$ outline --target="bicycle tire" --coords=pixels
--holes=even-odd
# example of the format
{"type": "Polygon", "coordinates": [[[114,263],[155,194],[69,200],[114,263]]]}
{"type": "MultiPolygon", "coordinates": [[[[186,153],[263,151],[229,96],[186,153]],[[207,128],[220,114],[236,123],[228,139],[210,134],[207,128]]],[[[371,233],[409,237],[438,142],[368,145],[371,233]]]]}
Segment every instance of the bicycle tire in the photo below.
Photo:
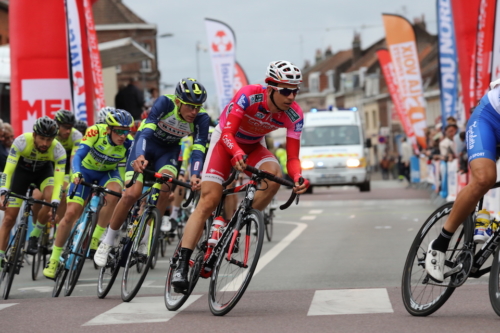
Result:
{"type": "Polygon", "coordinates": [[[120,269],[120,260],[123,247],[121,246],[116,249],[112,249],[109,255],[105,267],[100,268],[99,272],[97,288],[97,292],[98,298],[102,299],[106,297],[113,285],[120,269]]]}
{"type": "Polygon", "coordinates": [[[164,237],[161,237],[160,242],[161,257],[165,257],[166,253],[167,242],[164,237]]]}
{"type": "Polygon", "coordinates": [[[496,314],[500,317],[500,258],[499,249],[497,248],[492,264],[489,279],[489,296],[492,307],[496,314]]]}
{"type": "Polygon", "coordinates": [[[55,284],[52,293],[52,297],[59,297],[60,294],[63,288],[68,274],[68,270],[63,266],[65,266],[63,262],[60,262],[56,275],[55,284]]]}
{"type": "Polygon", "coordinates": [[[198,251],[193,260],[193,264],[189,268],[188,274],[189,278],[189,289],[184,293],[176,291],[174,287],[171,284],[172,277],[177,267],[177,260],[182,240],[180,240],[170,260],[169,270],[167,274],[164,292],[164,299],[166,308],[170,311],[176,311],[185,303],[196,286],[203,261],[204,253],[203,251],[198,251]]]}
{"type": "Polygon", "coordinates": [[[65,285],[65,296],[70,296],[74,289],[77,283],[82,270],[85,263],[93,232],[97,223],[98,213],[89,212],[87,216],[87,221],[84,230],[74,251],[77,255],[73,254],[73,259],[70,265],[67,279],[65,285]]]}
{"type": "Polygon", "coordinates": [[[46,226],[45,226],[41,237],[39,237],[38,245],[38,249],[37,254],[33,255],[32,266],[31,264],[32,270],[32,280],[36,282],[39,273],[40,267],[41,264],[44,263],[43,268],[46,265],[45,250],[43,243],[45,238],[45,232],[46,226]]]}
{"type": "Polygon", "coordinates": [[[144,280],[150,268],[152,259],[157,247],[161,231],[161,216],[157,207],[146,211],[147,216],[143,217],[136,230],[133,237],[134,237],[132,247],[127,259],[124,270],[122,280],[121,296],[123,301],[128,302],[132,300],[136,295],[141,287],[144,280]],[[150,237],[148,247],[149,250],[145,260],[143,255],[139,254],[138,250],[143,235],[145,231],[145,227],[148,221],[151,221],[150,226],[150,232],[152,232],[152,237],[150,237]],[[143,266],[142,272],[138,273],[138,277],[134,277],[133,272],[137,269],[134,267],[140,260],[143,266]]]}
{"type": "Polygon", "coordinates": [[[159,253],[160,249],[160,246],[156,246],[156,250],[151,261],[150,267],[153,271],[155,269],[158,258],[159,253]]]}
{"type": "Polygon", "coordinates": [[[7,263],[7,270],[4,262],[4,268],[5,274],[2,280],[3,281],[5,280],[3,295],[3,299],[6,300],[8,299],[14,278],[15,275],[18,274],[22,266],[22,259],[24,248],[26,236],[27,228],[27,224],[20,226],[18,231],[14,242],[11,248],[14,247],[14,253],[10,253],[9,259],[7,263]]]}
{"type": "Polygon", "coordinates": [[[238,239],[245,239],[245,242],[239,241],[238,251],[232,254],[231,259],[243,263],[246,255],[248,258],[246,268],[242,267],[227,260],[227,255],[233,236],[226,238],[221,255],[217,259],[210,281],[209,296],[209,304],[212,314],[219,316],[223,316],[232,310],[241,298],[249,284],[251,280],[259,259],[263,244],[264,236],[264,226],[262,213],[254,208],[245,213],[242,217],[240,234],[238,239]],[[250,252],[251,248],[255,250],[252,257],[250,257],[250,252]],[[245,246],[249,243],[250,247],[245,246]]]}
{"type": "Polygon", "coordinates": [[[270,242],[272,241],[273,231],[273,223],[274,213],[274,209],[269,209],[267,214],[265,214],[264,219],[265,231],[267,240],[270,242]]]}
{"type": "MultiPolygon", "coordinates": [[[[433,282],[429,277],[425,269],[425,256],[430,242],[437,238],[442,229],[444,224],[452,209],[453,202],[445,204],[438,208],[429,216],[420,229],[415,238],[409,250],[405,264],[402,279],[402,294],[403,302],[407,311],[414,316],[427,316],[438,310],[448,299],[452,294],[456,287],[450,286],[451,277],[447,277],[441,284],[433,282]]],[[[472,241],[474,224],[472,216],[469,215],[452,237],[447,253],[447,260],[454,261],[461,252],[462,246],[472,241]]],[[[445,266],[445,273],[451,268],[445,266]]]]}

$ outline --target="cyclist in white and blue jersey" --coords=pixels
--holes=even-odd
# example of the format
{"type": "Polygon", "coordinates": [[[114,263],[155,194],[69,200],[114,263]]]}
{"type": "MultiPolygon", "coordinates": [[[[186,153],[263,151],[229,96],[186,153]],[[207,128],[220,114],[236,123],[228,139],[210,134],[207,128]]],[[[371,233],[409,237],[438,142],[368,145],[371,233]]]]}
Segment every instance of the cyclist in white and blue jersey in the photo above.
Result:
{"type": "Polygon", "coordinates": [[[445,223],[439,236],[429,244],[425,262],[426,269],[432,279],[441,283],[444,279],[443,273],[445,260],[445,252],[454,233],[464,220],[464,218],[474,210],[478,202],[496,182],[497,176],[496,159],[498,155],[497,146],[500,142],[500,79],[490,83],[491,90],[483,96],[467,123],[466,140],[468,158],[471,174],[470,181],[458,194],[449,217],[445,223]]]}

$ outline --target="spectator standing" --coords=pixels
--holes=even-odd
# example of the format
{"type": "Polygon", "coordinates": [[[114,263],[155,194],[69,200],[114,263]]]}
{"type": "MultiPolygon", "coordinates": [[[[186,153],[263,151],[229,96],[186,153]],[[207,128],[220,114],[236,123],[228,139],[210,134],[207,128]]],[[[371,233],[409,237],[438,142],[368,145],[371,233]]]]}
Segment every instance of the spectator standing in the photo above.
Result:
{"type": "Polygon", "coordinates": [[[0,120],[0,170],[3,171],[5,167],[8,155],[9,150],[6,148],[4,143],[5,137],[4,126],[2,125],[4,125],[3,121],[0,120]]]}
{"type": "Polygon", "coordinates": [[[457,153],[455,145],[454,138],[458,130],[457,125],[453,124],[448,124],[445,129],[445,138],[439,143],[440,155],[444,161],[450,161],[457,157],[457,153]]]}
{"type": "Polygon", "coordinates": [[[382,175],[382,179],[387,180],[389,179],[389,170],[391,162],[387,154],[384,154],[384,155],[381,161],[380,162],[380,166],[382,175]]]}
{"type": "Polygon", "coordinates": [[[144,103],[144,96],[142,91],[135,86],[135,82],[136,82],[134,78],[130,78],[129,83],[126,87],[120,90],[115,97],[115,107],[118,109],[122,109],[128,111],[132,115],[135,120],[140,120],[143,109],[144,103]]]}
{"type": "Polygon", "coordinates": [[[411,158],[413,154],[412,149],[406,137],[402,139],[401,148],[401,166],[402,170],[401,174],[407,179],[409,188],[411,186],[410,173],[410,158],[411,158]]]}
{"type": "Polygon", "coordinates": [[[4,139],[3,143],[5,147],[9,152],[15,138],[12,126],[8,123],[3,123],[3,129],[4,135],[3,133],[4,139]]]}

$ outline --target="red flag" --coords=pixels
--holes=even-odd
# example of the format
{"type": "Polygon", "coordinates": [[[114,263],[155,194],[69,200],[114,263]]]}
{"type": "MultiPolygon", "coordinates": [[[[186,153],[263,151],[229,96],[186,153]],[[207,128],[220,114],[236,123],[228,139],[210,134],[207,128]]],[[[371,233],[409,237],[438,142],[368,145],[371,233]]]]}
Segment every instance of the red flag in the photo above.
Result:
{"type": "Polygon", "coordinates": [[[453,11],[457,50],[459,62],[458,66],[459,68],[463,102],[465,107],[465,113],[467,120],[470,116],[470,109],[475,105],[474,90],[470,88],[474,87],[475,77],[475,68],[474,63],[478,20],[480,0],[454,0],[451,2],[453,11]]]}
{"type": "Polygon", "coordinates": [[[479,9],[480,9],[479,13],[476,46],[476,74],[475,87],[476,87],[474,104],[478,102],[489,89],[489,84],[491,81],[491,57],[493,46],[493,35],[495,20],[495,14],[496,0],[481,0],[479,9]]]}
{"type": "Polygon", "coordinates": [[[245,86],[249,84],[246,74],[240,65],[236,60],[235,62],[235,68],[233,84],[233,95],[235,95],[238,91],[240,89],[245,86]]]}
{"type": "Polygon", "coordinates": [[[407,111],[404,104],[402,103],[400,94],[394,71],[394,68],[389,51],[386,49],[377,49],[377,54],[381,68],[392,100],[398,116],[400,120],[406,135],[409,139],[413,146],[415,150],[417,150],[416,139],[410,120],[407,115],[407,111]]]}

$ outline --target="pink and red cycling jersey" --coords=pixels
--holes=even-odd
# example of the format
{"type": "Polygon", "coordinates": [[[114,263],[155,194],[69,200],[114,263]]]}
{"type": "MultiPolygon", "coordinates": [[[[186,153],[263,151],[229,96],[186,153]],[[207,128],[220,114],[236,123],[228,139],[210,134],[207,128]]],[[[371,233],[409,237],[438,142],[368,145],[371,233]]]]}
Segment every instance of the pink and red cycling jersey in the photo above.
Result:
{"type": "Polygon", "coordinates": [[[279,128],[287,128],[286,138],[287,137],[286,147],[288,160],[287,163],[288,172],[293,179],[300,175],[301,171],[299,156],[300,144],[300,140],[303,124],[303,113],[299,105],[294,101],[288,109],[282,112],[271,113],[267,104],[267,87],[260,85],[248,85],[239,90],[224,110],[221,116],[219,125],[222,130],[221,140],[225,149],[232,157],[243,150],[247,153],[247,149],[242,149],[240,145],[246,147],[259,143],[265,135],[279,128]]]}

